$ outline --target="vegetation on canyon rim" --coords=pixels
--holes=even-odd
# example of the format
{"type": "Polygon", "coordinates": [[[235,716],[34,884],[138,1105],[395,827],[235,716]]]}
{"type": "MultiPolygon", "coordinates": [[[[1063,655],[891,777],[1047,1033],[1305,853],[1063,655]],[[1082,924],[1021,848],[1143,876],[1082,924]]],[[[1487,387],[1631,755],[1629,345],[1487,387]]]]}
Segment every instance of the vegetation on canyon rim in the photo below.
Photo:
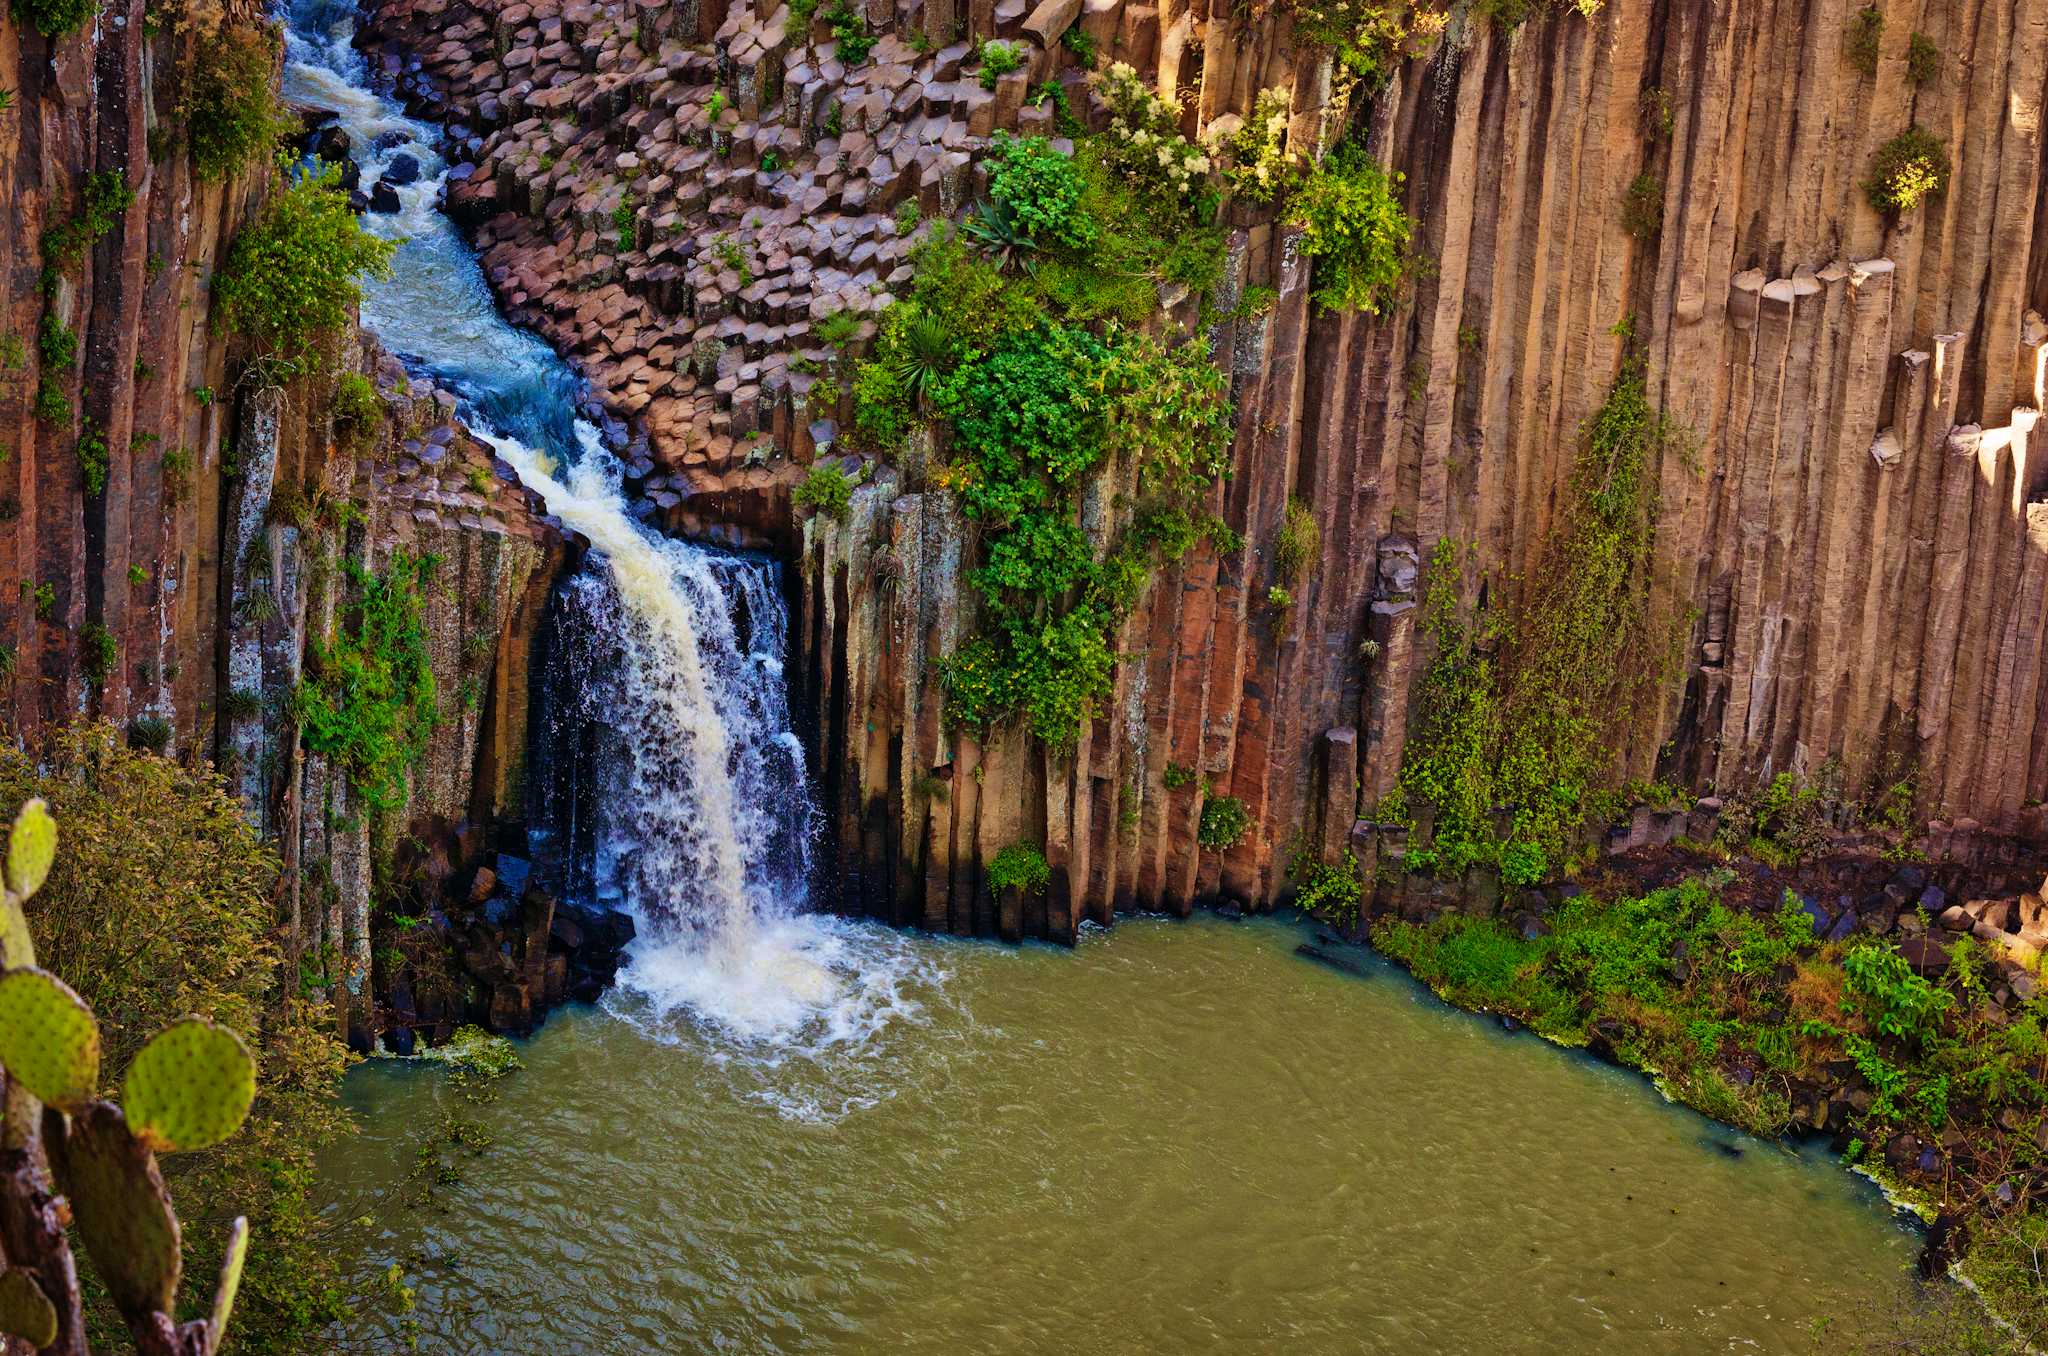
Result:
{"type": "MultiPolygon", "coordinates": [[[[130,748],[112,725],[82,725],[58,732],[37,749],[0,749],[0,800],[10,807],[42,796],[60,824],[61,848],[50,876],[26,910],[40,963],[63,976],[99,1016],[108,1073],[125,1068],[147,1037],[188,1012],[207,1017],[238,1033],[259,1056],[255,1108],[239,1134],[217,1147],[167,1160],[164,1169],[184,1224],[190,1305],[203,1305],[234,1215],[249,1215],[254,1236],[234,1321],[234,1350],[283,1353],[305,1349],[316,1331],[339,1315],[342,1298],[334,1257],[311,1205],[314,1155],[347,1124],[333,1096],[346,1057],[326,1009],[299,994],[290,959],[278,949],[271,896],[279,865],[215,775],[130,748]]],[[[88,1289],[89,1336],[104,1350],[120,1349],[127,1330],[103,1289],[88,1289]]]]}
{"type": "MultiPolygon", "coordinates": [[[[1604,899],[1588,894],[1562,901],[1537,928],[1518,928],[1498,918],[1449,913],[1426,925],[1382,918],[1372,929],[1373,943],[1457,1006],[1510,1015],[1553,1042],[1599,1046],[1621,1061],[1652,1073],[1672,1097],[1764,1137],[1784,1134],[1844,1085],[1851,1122],[1850,1161],[1863,1162],[1926,1207],[1970,1216],[1966,1271],[1993,1290],[1994,1304],[2032,1341],[2048,1335],[2048,1294],[2020,1260],[2039,1251],[2045,1220],[2013,1188],[2048,1157],[2048,995],[1992,1000],[2002,980],[1991,953],[1959,934],[1944,973],[1923,978],[1891,940],[1858,932],[1832,941],[1815,936],[1813,913],[1793,894],[1762,915],[1723,899],[1735,873],[1718,868],[1670,887],[1604,899]],[[1938,1147],[1947,1169],[1938,1181],[1926,1174],[1920,1155],[1938,1147]],[[1916,1183],[1904,1186],[1898,1175],[1917,1169],[1916,1183]]],[[[2004,1350],[1985,1328],[1984,1345],[1960,1341],[1941,1350],[2004,1350]]]]}

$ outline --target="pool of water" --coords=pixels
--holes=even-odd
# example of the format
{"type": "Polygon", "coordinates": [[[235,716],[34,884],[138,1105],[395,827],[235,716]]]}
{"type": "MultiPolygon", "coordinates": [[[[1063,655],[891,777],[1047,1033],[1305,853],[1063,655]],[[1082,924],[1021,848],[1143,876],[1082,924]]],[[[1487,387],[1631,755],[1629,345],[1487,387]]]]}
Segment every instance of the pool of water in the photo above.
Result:
{"type": "MultiPolygon", "coordinates": [[[[470,1105],[433,1062],[369,1061],[350,1075],[346,1093],[364,1128],[323,1165],[335,1216],[358,1220],[370,1269],[400,1263],[416,1291],[420,1350],[432,1352],[1383,1352],[1608,1353],[1812,1352],[1815,1317],[1876,1312],[1903,1285],[1918,1243],[1870,1187],[1826,1162],[1742,1137],[1665,1102],[1641,1079],[1447,1008],[1376,959],[1362,979],[1296,957],[1296,926],[1131,920],[1065,951],[921,939],[840,923],[859,966],[887,970],[893,998],[874,1022],[750,1039],[633,992],[551,1017],[488,1105],[470,1105]],[[451,1112],[483,1123],[495,1141],[425,1206],[409,1203],[408,1169],[451,1112]]],[[[376,1350],[397,1338],[396,1318],[366,1314],[353,1338],[376,1350]]]]}

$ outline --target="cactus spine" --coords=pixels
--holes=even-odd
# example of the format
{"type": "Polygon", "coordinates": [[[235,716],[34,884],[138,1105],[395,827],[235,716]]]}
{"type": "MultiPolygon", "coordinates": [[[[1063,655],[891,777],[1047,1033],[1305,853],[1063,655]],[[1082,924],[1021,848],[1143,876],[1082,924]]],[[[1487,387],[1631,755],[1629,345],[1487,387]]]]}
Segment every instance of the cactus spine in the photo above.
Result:
{"type": "Polygon", "coordinates": [[[254,1096],[255,1062],[236,1034],[198,1016],[182,1020],[154,1036],[132,1062],[123,1086],[129,1110],[98,1098],[101,1039],[91,1009],[62,981],[37,967],[23,904],[49,876],[56,848],[56,825],[39,799],[25,805],[9,831],[0,908],[0,1082],[6,1094],[0,1116],[0,1335],[11,1335],[52,1356],[89,1356],[67,1224],[72,1225],[144,1356],[213,1356],[226,1330],[247,1251],[247,1220],[234,1221],[210,1316],[178,1324],[172,1316],[182,1266],[179,1225],[155,1158],[155,1152],[208,1147],[236,1132],[254,1096]]]}

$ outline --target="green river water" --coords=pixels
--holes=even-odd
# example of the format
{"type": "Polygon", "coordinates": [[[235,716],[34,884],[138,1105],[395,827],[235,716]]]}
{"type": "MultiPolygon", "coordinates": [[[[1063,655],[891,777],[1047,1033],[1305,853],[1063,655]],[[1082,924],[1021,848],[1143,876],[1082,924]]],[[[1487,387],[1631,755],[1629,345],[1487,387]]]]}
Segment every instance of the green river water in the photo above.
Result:
{"type": "MultiPolygon", "coordinates": [[[[553,1015],[488,1105],[471,1106],[431,1061],[370,1061],[351,1074],[346,1091],[365,1128],[325,1164],[336,1216],[357,1220],[377,1271],[397,1261],[416,1290],[419,1349],[430,1352],[1343,1353],[1813,1352],[1816,1316],[1879,1314],[1902,1287],[1918,1242],[1868,1185],[1819,1158],[1744,1139],[1664,1101],[1644,1080],[1449,1009],[1377,959],[1360,979],[1297,958],[1298,926],[1131,920],[1068,951],[918,939],[850,924],[821,924],[871,995],[861,1020],[805,1038],[761,1040],[706,1029],[634,993],[553,1015]],[[427,1207],[409,1203],[408,1169],[450,1112],[482,1122],[494,1138],[427,1207]]],[[[401,1333],[391,1316],[365,1318],[351,1346],[390,1351],[401,1333]]]]}

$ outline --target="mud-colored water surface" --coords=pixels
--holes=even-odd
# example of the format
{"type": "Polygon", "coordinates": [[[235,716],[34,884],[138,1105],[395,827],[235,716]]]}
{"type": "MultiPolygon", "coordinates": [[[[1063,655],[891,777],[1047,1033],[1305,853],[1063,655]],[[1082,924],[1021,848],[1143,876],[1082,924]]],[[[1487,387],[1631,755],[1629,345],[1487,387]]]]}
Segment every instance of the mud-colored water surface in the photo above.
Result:
{"type": "MultiPolygon", "coordinates": [[[[352,1074],[347,1092],[366,1129],[325,1165],[339,1214],[370,1219],[372,1265],[401,1262],[417,1292],[420,1349],[433,1352],[1385,1352],[1608,1353],[1811,1352],[1816,1316],[1878,1313],[1901,1284],[1917,1243],[1871,1188],[1826,1162],[1736,1136],[1664,1101],[1640,1079],[1446,1008],[1377,960],[1360,979],[1297,958],[1294,926],[1197,920],[1182,924],[1143,920],[1088,935],[1077,952],[930,941],[848,924],[818,924],[862,1015],[751,1039],[664,1002],[657,955],[637,964],[607,1008],[562,1012],[519,1050],[526,1066],[475,1107],[433,1063],[373,1061],[352,1074]],[[408,1169],[450,1113],[481,1122],[495,1140],[425,1207],[409,1204],[408,1169]]],[[[378,1317],[355,1336],[376,1347],[398,1330],[378,1317]]]]}

